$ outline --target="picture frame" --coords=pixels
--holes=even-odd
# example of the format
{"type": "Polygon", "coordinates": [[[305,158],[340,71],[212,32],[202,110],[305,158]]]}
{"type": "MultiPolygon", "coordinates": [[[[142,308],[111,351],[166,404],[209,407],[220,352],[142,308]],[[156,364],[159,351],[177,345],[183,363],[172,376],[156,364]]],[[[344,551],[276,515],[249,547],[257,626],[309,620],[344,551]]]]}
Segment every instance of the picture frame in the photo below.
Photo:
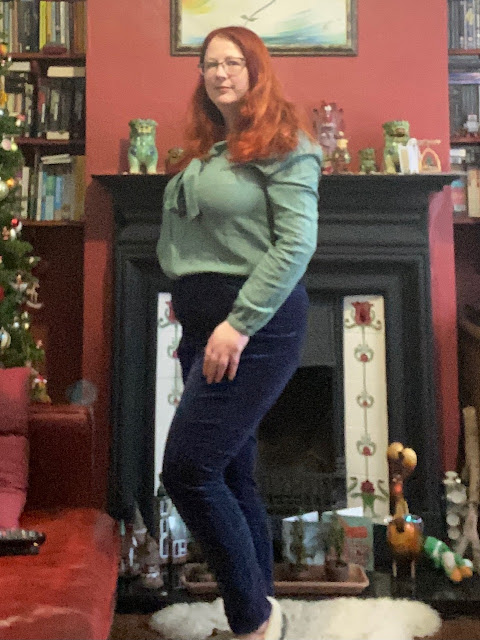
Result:
{"type": "Polygon", "coordinates": [[[171,0],[171,36],[170,40],[172,56],[198,56],[203,39],[211,30],[224,26],[234,25],[248,27],[260,36],[273,56],[357,56],[357,0],[274,0],[171,0]]]}

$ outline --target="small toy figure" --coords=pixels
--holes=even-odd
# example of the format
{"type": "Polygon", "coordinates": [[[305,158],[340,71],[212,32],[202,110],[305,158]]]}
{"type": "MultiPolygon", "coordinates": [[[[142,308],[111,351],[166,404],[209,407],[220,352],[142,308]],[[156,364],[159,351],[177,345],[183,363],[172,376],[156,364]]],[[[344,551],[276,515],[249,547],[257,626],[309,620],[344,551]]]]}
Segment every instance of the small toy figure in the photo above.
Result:
{"type": "Polygon", "coordinates": [[[433,562],[436,568],[442,568],[450,580],[457,583],[473,575],[473,563],[469,560],[464,558],[459,554],[454,552],[442,541],[429,535],[424,542],[423,549],[426,554],[433,562]]]}
{"type": "Polygon", "coordinates": [[[155,145],[155,141],[157,122],[150,119],[134,119],[129,122],[130,132],[130,146],[128,152],[129,172],[132,174],[140,174],[144,166],[147,174],[157,174],[158,153],[155,145]]]}
{"type": "Polygon", "coordinates": [[[382,125],[384,134],[384,151],[383,155],[384,161],[384,172],[388,174],[400,173],[400,163],[398,147],[401,144],[406,145],[409,139],[409,121],[399,120],[397,121],[390,121],[386,122],[382,125]]]}
{"type": "Polygon", "coordinates": [[[359,151],[359,157],[360,165],[359,174],[365,174],[376,173],[377,171],[375,152],[375,148],[364,148],[359,151]]]}

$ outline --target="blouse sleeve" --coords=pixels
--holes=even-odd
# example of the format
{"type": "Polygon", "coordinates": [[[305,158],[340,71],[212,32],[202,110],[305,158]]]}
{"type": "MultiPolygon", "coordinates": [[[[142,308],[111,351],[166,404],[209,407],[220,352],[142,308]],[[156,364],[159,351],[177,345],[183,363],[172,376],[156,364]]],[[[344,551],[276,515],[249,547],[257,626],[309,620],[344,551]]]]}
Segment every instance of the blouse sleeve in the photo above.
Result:
{"type": "Polygon", "coordinates": [[[246,335],[253,335],[270,320],[304,274],[317,245],[318,221],[318,187],[321,170],[322,153],[320,147],[304,139],[297,148],[281,161],[267,161],[255,163],[255,167],[260,170],[263,176],[272,228],[273,244],[257,265],[239,292],[227,321],[240,332],[246,335]]]}

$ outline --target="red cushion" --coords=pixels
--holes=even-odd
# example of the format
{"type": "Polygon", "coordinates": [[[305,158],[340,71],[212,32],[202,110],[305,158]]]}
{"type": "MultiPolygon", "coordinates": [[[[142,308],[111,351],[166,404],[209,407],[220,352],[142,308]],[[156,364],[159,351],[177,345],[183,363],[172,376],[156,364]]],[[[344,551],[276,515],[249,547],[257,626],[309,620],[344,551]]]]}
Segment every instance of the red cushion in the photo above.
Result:
{"type": "Polygon", "coordinates": [[[0,528],[17,528],[19,524],[19,519],[25,504],[27,488],[28,466],[28,441],[26,437],[17,435],[0,435],[0,528]]]}
{"type": "Polygon", "coordinates": [[[15,528],[19,526],[19,519],[25,503],[28,474],[28,422],[29,384],[31,369],[27,367],[0,369],[0,528],[15,528]]]}
{"type": "Polygon", "coordinates": [[[19,368],[0,369],[0,433],[7,433],[27,436],[28,432],[28,418],[27,411],[29,400],[29,378],[31,373],[31,369],[27,367],[17,367],[19,368]]]}

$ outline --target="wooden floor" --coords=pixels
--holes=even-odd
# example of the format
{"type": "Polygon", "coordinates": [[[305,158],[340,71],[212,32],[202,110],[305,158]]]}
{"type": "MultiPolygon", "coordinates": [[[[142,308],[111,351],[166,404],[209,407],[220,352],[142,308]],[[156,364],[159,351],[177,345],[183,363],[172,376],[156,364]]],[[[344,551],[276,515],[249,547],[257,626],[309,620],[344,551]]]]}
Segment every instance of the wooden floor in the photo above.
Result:
{"type": "MultiPolygon", "coordinates": [[[[149,628],[148,623],[151,615],[125,614],[116,614],[114,620],[109,640],[160,640],[161,635],[149,628]]],[[[444,621],[442,628],[438,634],[429,638],[432,640],[480,640],[480,611],[479,618],[474,619],[466,618],[459,618],[444,621]]]]}

